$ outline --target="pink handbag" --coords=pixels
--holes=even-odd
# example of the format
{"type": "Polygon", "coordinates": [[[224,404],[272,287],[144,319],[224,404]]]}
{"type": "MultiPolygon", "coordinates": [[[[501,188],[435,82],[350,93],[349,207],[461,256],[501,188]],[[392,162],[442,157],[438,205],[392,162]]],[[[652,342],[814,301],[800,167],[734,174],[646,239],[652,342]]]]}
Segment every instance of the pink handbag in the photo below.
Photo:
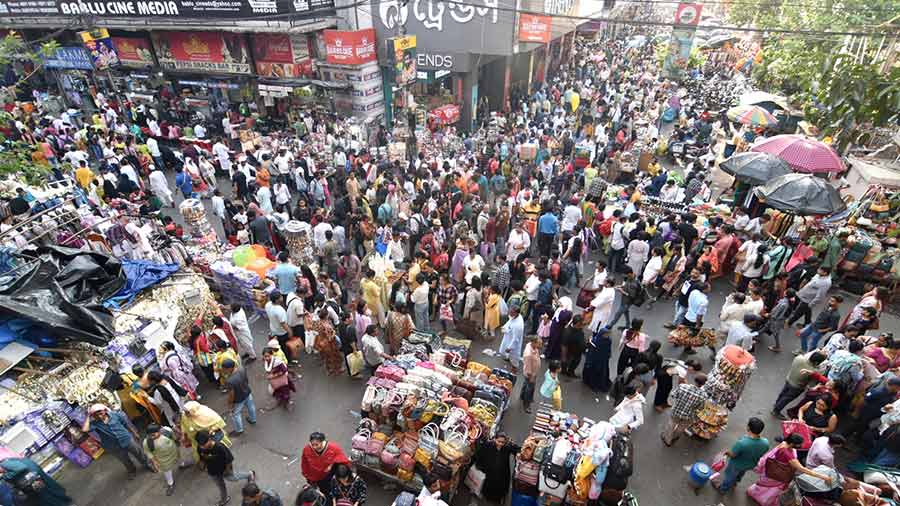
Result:
{"type": "Polygon", "coordinates": [[[782,421],[782,427],[783,435],[786,439],[791,434],[799,434],[803,439],[803,444],[801,449],[806,450],[810,448],[812,443],[812,432],[805,422],[797,420],[791,420],[787,421],[782,421]]]}
{"type": "Polygon", "coordinates": [[[352,449],[361,451],[365,451],[367,448],[368,442],[371,436],[371,431],[367,429],[363,429],[353,436],[351,445],[352,449]]]}

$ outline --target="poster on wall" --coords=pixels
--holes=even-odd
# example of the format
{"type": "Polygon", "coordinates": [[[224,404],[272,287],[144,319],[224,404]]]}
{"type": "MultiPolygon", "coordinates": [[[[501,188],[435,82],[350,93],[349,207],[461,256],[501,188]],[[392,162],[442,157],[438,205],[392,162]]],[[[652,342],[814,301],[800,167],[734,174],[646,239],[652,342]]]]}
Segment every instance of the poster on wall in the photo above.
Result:
{"type": "Polygon", "coordinates": [[[112,37],[111,39],[121,65],[128,67],[139,68],[145,68],[154,66],[153,52],[149,40],[141,37],[112,37]]]}
{"type": "Polygon", "coordinates": [[[390,61],[394,76],[395,85],[402,86],[414,83],[417,76],[416,41],[416,36],[412,35],[403,37],[394,37],[386,41],[389,47],[390,61]]]}
{"type": "Polygon", "coordinates": [[[701,17],[702,5],[691,3],[680,3],[677,8],[674,20],[677,26],[673,30],[669,46],[663,64],[663,72],[667,77],[675,79],[681,78],[687,69],[696,29],[701,17]]]}
{"type": "Polygon", "coordinates": [[[331,64],[356,65],[367,63],[376,60],[376,34],[374,29],[370,28],[365,30],[353,31],[324,30],[324,38],[326,54],[326,61],[331,64]]]}
{"type": "Polygon", "coordinates": [[[674,28],[666,56],[663,63],[663,70],[666,75],[672,78],[679,78],[687,68],[689,58],[692,47],[695,29],[691,28],[674,28]]]}
{"type": "Polygon", "coordinates": [[[94,67],[99,70],[103,70],[120,65],[120,62],[112,41],[106,29],[94,29],[96,30],[79,32],[81,38],[92,59],[94,67]]]}
{"type": "Polygon", "coordinates": [[[160,67],[170,70],[187,70],[199,72],[249,74],[251,70],[249,50],[243,34],[220,32],[152,32],[153,43],[160,67]]]}
{"type": "Polygon", "coordinates": [[[215,19],[241,19],[282,14],[307,13],[313,12],[323,18],[334,15],[334,0],[225,0],[205,1],[183,0],[125,0],[109,1],[75,0],[0,0],[0,16],[10,17],[23,16],[36,17],[88,15],[105,18],[194,18],[209,21],[215,19]]]}
{"type": "Polygon", "coordinates": [[[543,16],[521,13],[519,20],[519,35],[518,40],[522,42],[534,42],[547,44],[551,39],[552,29],[552,18],[548,16],[543,16]]]}
{"type": "Polygon", "coordinates": [[[252,42],[253,53],[256,66],[257,74],[262,77],[277,78],[293,78],[310,76],[313,72],[313,63],[309,53],[309,45],[307,36],[303,34],[289,35],[285,34],[254,34],[252,42]]]}

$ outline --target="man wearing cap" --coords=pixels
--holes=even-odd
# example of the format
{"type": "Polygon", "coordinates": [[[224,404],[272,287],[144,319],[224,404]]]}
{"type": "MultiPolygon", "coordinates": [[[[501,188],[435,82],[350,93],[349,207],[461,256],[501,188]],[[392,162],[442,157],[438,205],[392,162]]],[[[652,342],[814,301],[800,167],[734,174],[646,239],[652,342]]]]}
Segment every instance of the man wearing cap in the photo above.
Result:
{"type": "Polygon", "coordinates": [[[349,460],[339,445],[326,440],[325,434],[318,432],[313,432],[310,436],[308,445],[303,448],[301,459],[301,473],[310,484],[316,486],[325,496],[329,494],[334,464],[349,464],[349,460]]]}
{"type": "Polygon", "coordinates": [[[251,425],[257,422],[256,409],[245,368],[238,368],[236,364],[232,359],[226,359],[222,364],[222,373],[225,378],[224,386],[228,391],[228,398],[227,402],[228,410],[232,415],[234,430],[229,433],[229,437],[240,437],[244,431],[242,412],[246,406],[248,417],[248,421],[251,425]]]}
{"type": "Polygon", "coordinates": [[[111,411],[103,404],[93,404],[88,411],[88,415],[82,425],[82,432],[95,431],[100,437],[100,444],[104,449],[122,462],[128,472],[129,479],[135,478],[137,471],[129,456],[134,456],[145,468],[150,469],[146,456],[137,441],[139,437],[136,431],[132,428],[123,412],[117,410],[111,411]]]}
{"type": "Polygon", "coordinates": [[[196,435],[197,449],[201,468],[205,467],[207,473],[217,485],[220,493],[220,500],[216,506],[224,506],[229,503],[231,499],[228,495],[225,480],[233,482],[244,480],[249,484],[255,482],[256,471],[243,472],[235,471],[234,466],[234,457],[228,447],[213,438],[207,430],[200,430],[196,435]]]}

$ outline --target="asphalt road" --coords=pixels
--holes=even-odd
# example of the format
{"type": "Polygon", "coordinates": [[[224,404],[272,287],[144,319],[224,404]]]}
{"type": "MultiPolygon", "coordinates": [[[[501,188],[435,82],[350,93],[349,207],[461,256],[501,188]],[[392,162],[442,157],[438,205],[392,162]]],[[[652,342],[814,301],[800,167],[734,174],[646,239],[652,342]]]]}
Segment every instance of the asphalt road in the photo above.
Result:
{"type": "MultiPolygon", "coordinates": [[[[743,492],[752,482],[752,473],[747,475],[736,491],[723,497],[708,487],[697,494],[687,485],[685,467],[699,460],[709,460],[743,433],[746,421],[751,416],[758,416],[768,424],[764,435],[770,439],[780,434],[780,424],[768,414],[782,383],[798,338],[783,338],[785,351],[777,355],[759,345],[756,369],[725,430],[716,441],[704,442],[683,438],[671,449],[663,445],[658,435],[668,419],[668,414],[657,414],[652,408],[652,390],[645,411],[646,422],[635,434],[635,473],[630,482],[630,488],[642,506],[665,504],[703,506],[752,504],[743,492]]],[[[259,415],[259,424],[247,427],[245,435],[233,441],[237,470],[256,470],[260,487],[277,491],[286,502],[291,502],[304,482],[299,470],[299,455],[311,432],[320,431],[347,449],[358,419],[359,404],[364,388],[363,382],[345,377],[328,378],[315,358],[304,356],[303,360],[294,413],[279,411],[259,415]]],[[[214,504],[218,498],[216,487],[204,473],[193,468],[176,472],[176,495],[166,498],[162,476],[140,471],[137,479],[128,482],[124,468],[115,459],[103,457],[84,470],[69,464],[61,474],[60,481],[79,505],[182,505],[201,506],[214,504]]],[[[597,420],[605,419],[613,412],[611,402],[597,397],[579,381],[563,382],[564,409],[597,420]]],[[[639,308],[632,314],[645,320],[644,331],[653,338],[662,341],[664,356],[676,356],[680,352],[664,342],[667,332],[662,326],[673,318],[673,303],[661,301],[650,307],[639,308]]],[[[521,441],[529,431],[531,417],[522,412],[516,390],[515,399],[504,417],[502,428],[516,441],[521,441]]],[[[257,362],[248,367],[257,406],[266,405],[269,400],[261,364],[257,362]]],[[[710,295],[709,326],[717,324],[722,301],[732,288],[720,280],[710,295]]],[[[369,505],[389,506],[397,493],[395,489],[385,490],[380,483],[369,480],[369,505]]],[[[203,401],[220,412],[224,410],[224,395],[207,386],[203,401]]],[[[470,359],[497,365],[499,361],[482,353],[483,349],[500,344],[476,342],[470,359]]],[[[259,349],[265,343],[266,323],[258,320],[253,327],[259,349]]],[[[463,490],[452,504],[458,506],[478,504],[463,490]]],[[[240,484],[228,484],[233,504],[240,504],[240,484]]],[[[882,328],[893,328],[898,322],[895,316],[885,314],[882,320],[882,328]]],[[[705,350],[696,355],[703,360],[707,373],[712,364],[705,350]]],[[[848,296],[841,310],[844,315],[852,306],[856,297],[848,296]]],[[[616,344],[620,332],[615,331],[616,344]]],[[[615,355],[610,364],[615,367],[615,355]]]]}

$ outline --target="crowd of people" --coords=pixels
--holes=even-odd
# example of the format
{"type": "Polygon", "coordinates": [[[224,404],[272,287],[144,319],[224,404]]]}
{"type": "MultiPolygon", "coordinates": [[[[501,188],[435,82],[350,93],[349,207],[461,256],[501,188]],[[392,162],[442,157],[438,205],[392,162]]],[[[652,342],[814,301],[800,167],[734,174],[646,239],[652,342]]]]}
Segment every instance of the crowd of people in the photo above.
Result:
{"type": "MultiPolygon", "coordinates": [[[[480,115],[477,132],[463,136],[464,151],[416,150],[410,159],[392,159],[375,149],[392,139],[390,130],[367,146],[351,135],[344,121],[331,115],[309,113],[253,150],[237,150],[235,114],[223,118],[223,136],[214,138],[211,152],[157,141],[162,114],[154,108],[107,100],[89,121],[28,115],[16,107],[9,135],[33,146],[33,162],[51,167],[56,178],[74,177],[91,206],[104,206],[117,198],[146,203],[146,212],[164,212],[182,198],[208,197],[211,223],[221,227],[223,243],[262,245],[277,264],[268,274],[276,286],[265,307],[267,334],[259,347],[242,306],[225,307],[209,329],[196,324],[180,342],[164,342],[158,370],[136,370],[110,389],[124,392],[146,419],[140,434],[124,413],[95,404],[82,428],[98,433],[102,447],[135,476],[137,463],[162,475],[168,496],[175,493],[174,470],[193,463],[204,467],[220,491],[219,505],[230,502],[226,481],[243,481],[244,504],[276,506],[281,500],[260,488],[254,471],[241,472],[229,447],[258,419],[248,368],[261,355],[271,403],[259,410],[292,409],[301,355],[318,354],[325,375],[358,374],[348,358],[360,350],[368,372],[399,352],[402,340],[416,330],[455,333],[488,342],[515,373],[521,372],[520,408],[529,414],[535,399],[563,408],[563,378],[580,376],[586,388],[613,402],[609,423],[620,433],[636,433],[643,426],[646,398],[653,389],[653,409],[671,416],[662,441],[672,446],[695,421],[703,404],[704,364],[691,346],[675,353],[643,331],[645,320],[631,313],[672,301],[670,328],[698,332],[708,324],[712,283],[734,285],[718,316],[717,340],[707,346],[736,345],[756,354],[779,353],[795,332],[799,348],[770,412],[778,420],[797,420],[799,429],[772,443],[762,436],[767,424],[757,417],[747,421],[747,432],[724,454],[719,491],[734,489],[749,470],[761,475],[747,492],[762,506],[775,506],[795,475],[805,474],[831,483],[835,449],[852,445],[877,466],[900,463],[899,341],[876,331],[889,294],[881,287],[866,293],[842,319],[841,298],[830,290],[844,239],[837,235],[810,256],[794,261],[809,231],[803,219],[778,232],[771,215],[737,209],[732,217],[700,218],[691,206],[714,199],[710,170],[723,152],[739,151],[769,132],[738,128],[699,100],[682,100],[669,135],[660,130],[676,85],[660,76],[652,46],[630,47],[620,40],[578,42],[573,58],[548,81],[516,95],[502,112],[480,115]],[[292,219],[310,226],[314,265],[294,263],[284,229],[292,219]],[[669,144],[690,137],[708,145],[703,155],[682,168],[661,163],[669,144]],[[200,383],[225,393],[229,421],[201,402],[200,383]],[[373,257],[389,258],[403,275],[390,282],[372,266],[373,257]],[[325,158],[307,142],[312,133],[324,134],[331,155],[325,158]],[[636,144],[654,155],[643,168],[628,160],[636,144]],[[649,213],[648,198],[680,206],[679,210],[649,213]]],[[[368,490],[339,445],[315,431],[302,453],[301,470],[309,486],[298,494],[295,504],[365,504],[368,490]]],[[[476,460],[488,474],[490,500],[502,501],[509,491],[510,456],[518,450],[504,437],[482,447],[476,460]]],[[[846,478],[860,498],[900,498],[890,485],[873,486],[846,478]]],[[[41,504],[67,504],[59,487],[46,487],[41,504]]],[[[6,478],[25,463],[0,461],[6,478]]],[[[176,236],[180,229],[169,216],[166,229],[176,236]]],[[[449,129],[438,128],[432,136],[450,135],[449,129]]]]}

